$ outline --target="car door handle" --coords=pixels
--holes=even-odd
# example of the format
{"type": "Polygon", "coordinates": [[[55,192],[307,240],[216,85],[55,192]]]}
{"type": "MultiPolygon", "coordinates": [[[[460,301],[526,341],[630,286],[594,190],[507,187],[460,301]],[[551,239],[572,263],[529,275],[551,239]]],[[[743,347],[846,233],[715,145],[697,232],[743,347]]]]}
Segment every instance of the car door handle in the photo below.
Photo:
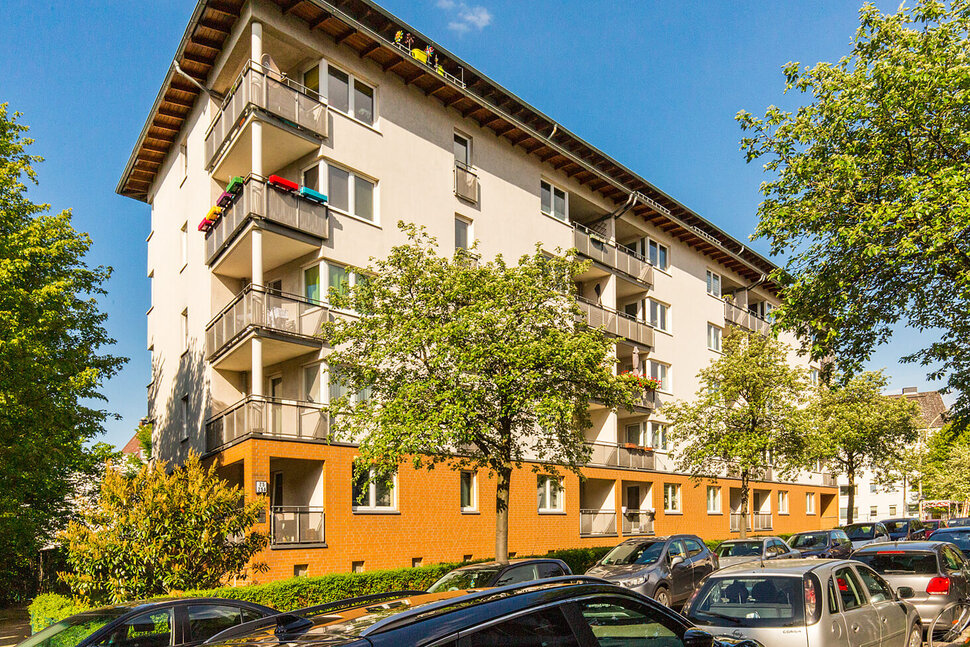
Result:
{"type": "Polygon", "coordinates": [[[888,617],[885,617],[881,618],[882,623],[884,624],[888,623],[888,617]]]}
{"type": "Polygon", "coordinates": [[[860,625],[856,624],[855,624],[851,626],[851,628],[854,633],[858,633],[860,630],[860,625]]]}

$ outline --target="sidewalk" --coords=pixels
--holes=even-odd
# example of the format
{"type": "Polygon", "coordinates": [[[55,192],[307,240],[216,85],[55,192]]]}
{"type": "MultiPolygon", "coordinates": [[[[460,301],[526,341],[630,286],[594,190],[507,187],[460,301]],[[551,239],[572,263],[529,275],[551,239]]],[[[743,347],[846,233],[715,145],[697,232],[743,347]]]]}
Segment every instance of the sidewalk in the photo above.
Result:
{"type": "Polygon", "coordinates": [[[22,641],[30,634],[29,621],[29,617],[25,607],[0,610],[0,647],[11,647],[22,641]]]}

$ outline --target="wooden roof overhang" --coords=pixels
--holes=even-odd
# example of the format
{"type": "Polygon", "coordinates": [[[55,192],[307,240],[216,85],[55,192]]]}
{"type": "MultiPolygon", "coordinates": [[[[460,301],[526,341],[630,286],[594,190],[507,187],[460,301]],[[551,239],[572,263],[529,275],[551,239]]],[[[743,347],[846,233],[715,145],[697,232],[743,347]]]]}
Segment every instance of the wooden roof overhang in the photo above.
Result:
{"type": "MultiPolygon", "coordinates": [[[[588,143],[369,0],[269,0],[283,13],[302,19],[310,29],[326,33],[339,45],[352,49],[361,59],[369,60],[425,94],[562,173],[616,203],[625,203],[632,193],[638,197],[631,210],[671,236],[753,282],[774,270],[776,266],[588,143]],[[413,34],[417,45],[432,44],[439,55],[439,62],[450,77],[442,76],[394,44],[394,35],[399,29],[413,34]]],[[[205,86],[217,56],[243,8],[245,0],[200,0],[117,189],[118,193],[147,202],[150,188],[167,153],[171,148],[201,89],[178,72],[178,67],[199,84],[205,86]]],[[[764,287],[775,291],[777,287],[767,281],[764,287]]]]}

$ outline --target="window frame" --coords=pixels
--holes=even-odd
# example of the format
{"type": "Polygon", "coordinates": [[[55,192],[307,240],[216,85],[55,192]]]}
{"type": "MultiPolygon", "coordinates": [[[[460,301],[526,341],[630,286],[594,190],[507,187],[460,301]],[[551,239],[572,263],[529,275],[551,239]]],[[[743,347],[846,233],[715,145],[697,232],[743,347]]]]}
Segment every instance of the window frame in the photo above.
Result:
{"type": "Polygon", "coordinates": [[[670,261],[670,249],[668,245],[648,236],[646,237],[644,258],[646,259],[647,264],[664,273],[669,273],[670,261]],[[657,264],[653,263],[651,259],[651,252],[652,248],[657,248],[657,264]],[[661,257],[663,257],[664,263],[660,264],[661,257]],[[661,249],[663,252],[661,255],[661,249]]]}
{"type": "Polygon", "coordinates": [[[806,511],[806,515],[815,515],[815,492],[805,492],[806,511]]]}
{"type": "Polygon", "coordinates": [[[305,166],[300,167],[300,182],[308,171],[317,168],[317,190],[325,194],[328,198],[327,206],[328,210],[379,227],[381,226],[379,192],[380,182],[378,178],[327,158],[320,158],[305,166]],[[331,202],[332,194],[330,183],[330,167],[334,168],[347,173],[347,208],[336,206],[331,202]],[[356,214],[357,207],[356,183],[359,178],[372,186],[371,197],[371,203],[372,219],[356,214]]]}
{"type": "MultiPolygon", "coordinates": [[[[319,258],[301,266],[300,278],[302,299],[312,307],[324,307],[333,308],[329,300],[330,278],[331,267],[337,267],[347,270],[347,265],[325,258],[319,258]],[[319,283],[320,297],[315,300],[310,298],[307,294],[307,288],[306,273],[315,267],[318,269],[317,275],[319,283]],[[326,271],[322,271],[325,267],[326,271]]],[[[348,285],[351,290],[355,287],[361,275],[357,272],[347,271],[348,285]]],[[[349,311],[332,308],[340,312],[349,312],[349,311]]]]}
{"type": "Polygon", "coordinates": [[[455,250],[462,249],[468,251],[474,242],[473,227],[473,220],[462,215],[455,213],[455,223],[456,227],[454,244],[455,250]],[[460,247],[458,244],[457,235],[457,224],[460,222],[464,223],[465,229],[466,243],[464,247],[460,247]]]}
{"type": "Polygon", "coordinates": [[[657,390],[662,393],[667,394],[672,394],[671,364],[670,364],[653,359],[649,359],[647,367],[650,378],[659,380],[660,384],[657,390]],[[658,370],[658,374],[662,373],[663,377],[655,377],[653,370],[654,366],[663,367],[662,371],[658,370]]]}
{"type": "Polygon", "coordinates": [[[454,152],[454,145],[456,137],[465,140],[465,144],[466,160],[460,160],[455,156],[455,160],[470,170],[474,169],[473,158],[473,138],[469,135],[462,131],[455,129],[453,132],[453,154],[454,152]]]}
{"type": "Polygon", "coordinates": [[[669,452],[669,440],[668,436],[669,428],[669,423],[661,421],[650,420],[648,428],[649,434],[649,446],[656,452],[669,452]],[[657,438],[661,439],[659,443],[653,442],[657,438]]]}
{"type": "Polygon", "coordinates": [[[468,470],[461,470],[459,474],[459,505],[461,513],[476,513],[479,511],[478,506],[478,492],[477,475],[474,471],[468,470]],[[461,498],[462,486],[463,488],[462,480],[468,475],[471,480],[469,488],[470,498],[470,504],[467,506],[463,505],[461,498]]]}
{"type": "Polygon", "coordinates": [[[709,322],[707,324],[707,349],[718,353],[722,353],[723,328],[713,323],[709,322]],[[712,338],[716,342],[712,345],[712,338]],[[713,337],[711,333],[715,333],[713,337]]]}
{"type": "Polygon", "coordinates": [[[540,514],[565,514],[565,509],[564,495],[565,491],[561,479],[553,476],[542,474],[537,475],[537,509],[540,514]],[[558,486],[557,507],[549,507],[548,504],[551,500],[552,490],[553,483],[558,486]],[[543,497],[547,503],[546,507],[543,507],[543,497]]]}
{"type": "Polygon", "coordinates": [[[714,485],[708,485],[706,498],[707,508],[707,514],[710,515],[722,514],[722,508],[721,487],[714,485]],[[712,500],[711,493],[714,492],[713,503],[715,503],[715,507],[712,507],[712,500]]]}
{"type": "Polygon", "coordinates": [[[571,224],[569,205],[569,191],[544,176],[540,178],[540,213],[564,224],[571,224]],[[555,215],[555,194],[556,190],[562,192],[564,197],[564,217],[561,219],[555,215]],[[550,195],[551,201],[550,205],[551,211],[549,212],[543,211],[542,202],[542,186],[544,183],[550,187],[550,195]]]}
{"type": "Polygon", "coordinates": [[[670,334],[672,334],[671,328],[670,305],[651,297],[647,299],[649,302],[649,308],[648,312],[649,318],[648,323],[656,330],[670,334]],[[655,324],[654,317],[654,309],[656,305],[657,319],[655,324]],[[658,325],[662,319],[663,326],[658,325]]]}
{"type": "Polygon", "coordinates": [[[706,272],[706,293],[718,299],[723,299],[723,275],[707,267],[706,272]],[[716,294],[711,290],[715,283],[717,287],[717,292],[716,294]]]}
{"type": "MultiPolygon", "coordinates": [[[[371,479],[367,484],[368,491],[366,504],[359,504],[355,495],[356,485],[353,463],[351,467],[352,472],[351,477],[351,511],[355,514],[363,513],[367,514],[398,513],[398,472],[394,473],[391,480],[390,497],[391,501],[388,506],[383,506],[377,505],[377,483],[371,479]]],[[[375,472],[375,468],[369,468],[369,478],[373,479],[375,472]]]]}
{"type": "MultiPolygon", "coordinates": [[[[319,65],[320,89],[317,93],[325,99],[328,110],[346,117],[362,125],[376,130],[380,119],[379,102],[379,85],[363,78],[351,71],[324,58],[320,60],[319,65]],[[331,101],[329,83],[330,67],[348,76],[348,95],[347,99],[348,111],[344,112],[334,107],[331,101]],[[372,90],[372,121],[369,123],[357,117],[356,112],[355,88],[356,82],[372,90]]],[[[301,73],[305,74],[306,70],[301,73]]]]}
{"type": "Polygon", "coordinates": [[[663,501],[665,514],[683,514],[682,489],[681,485],[676,483],[664,483],[664,492],[663,501]],[[677,496],[668,495],[668,488],[673,488],[673,493],[677,496]],[[675,504],[672,508],[669,504],[675,504]]]}
{"type": "Polygon", "coordinates": [[[180,268],[180,272],[186,268],[188,263],[188,224],[186,220],[180,227],[179,236],[180,268]]]}

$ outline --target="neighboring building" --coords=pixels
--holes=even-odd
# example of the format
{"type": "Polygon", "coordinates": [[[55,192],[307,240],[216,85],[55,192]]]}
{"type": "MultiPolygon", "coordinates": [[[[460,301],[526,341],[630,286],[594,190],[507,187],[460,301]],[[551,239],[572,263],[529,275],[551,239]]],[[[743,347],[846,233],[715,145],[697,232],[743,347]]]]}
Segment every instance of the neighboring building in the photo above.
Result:
{"type": "MultiPolygon", "coordinates": [[[[546,250],[576,248],[595,263],[576,280],[583,307],[593,325],[603,325],[620,339],[617,350],[623,371],[632,368],[635,349],[646,371],[664,386],[632,413],[595,409],[587,436],[594,454],[583,484],[571,474],[559,485],[524,469],[513,474],[509,549],[522,556],[564,547],[608,545],[630,535],[690,531],[709,538],[729,537],[739,518],[738,480],[694,485],[672,465],[660,402],[694,395],[698,371],[718,355],[725,328],[736,325],[767,332],[776,289],[765,277],[775,266],[370,1],[276,0],[203,0],[198,4],[117,190],[151,205],[152,228],[147,242],[153,306],[148,314],[148,346],[153,358],[148,410],[154,425],[153,456],[179,462],[191,448],[215,462],[225,478],[268,502],[266,523],[274,539],[265,556],[271,578],[492,556],[495,482],[485,474],[402,468],[391,491],[372,485],[358,507],[351,476],[354,446],[327,442],[325,404],[336,389],[327,382],[326,349],[316,334],[323,319],[342,315],[325,304],[328,286],[356,280],[345,270],[406,241],[395,225],[399,219],[423,224],[447,252],[476,240],[482,256],[516,258],[541,241],[546,250]],[[278,189],[272,175],[330,196],[327,205],[278,189]],[[228,207],[206,234],[196,230],[200,219],[224,196],[228,207]],[[234,201],[222,194],[237,175],[245,179],[234,201]],[[436,68],[424,62],[426,46],[438,53],[436,68]]],[[[753,522],[756,529],[783,532],[834,526],[838,509],[833,475],[806,473],[796,483],[780,482],[768,471],[753,486],[753,522]]],[[[808,366],[793,350],[791,360],[808,366]]]]}
{"type": "MultiPolygon", "coordinates": [[[[853,519],[857,521],[879,520],[895,517],[918,515],[921,495],[918,484],[904,483],[900,481],[890,484],[880,483],[875,473],[871,470],[866,470],[857,477],[855,487],[856,491],[853,519]]],[[[902,397],[918,404],[920,412],[921,427],[919,431],[919,442],[925,444],[932,435],[944,426],[947,420],[947,410],[941,394],[937,391],[921,392],[915,387],[902,388],[902,394],[890,397],[902,397]]],[[[848,501],[849,488],[847,479],[843,474],[838,477],[839,489],[839,514],[840,524],[847,523],[848,501]]]]}

